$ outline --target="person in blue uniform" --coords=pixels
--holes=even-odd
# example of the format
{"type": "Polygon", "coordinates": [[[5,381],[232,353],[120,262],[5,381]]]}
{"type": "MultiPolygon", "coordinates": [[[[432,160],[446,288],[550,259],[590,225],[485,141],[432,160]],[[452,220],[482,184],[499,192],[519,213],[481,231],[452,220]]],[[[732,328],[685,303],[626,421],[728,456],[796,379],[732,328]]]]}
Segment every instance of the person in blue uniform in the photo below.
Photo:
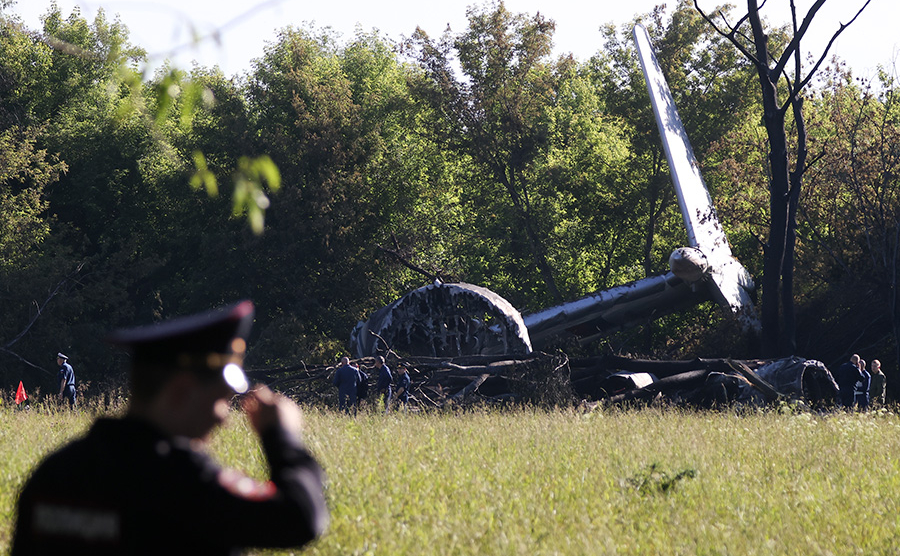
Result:
{"type": "Polygon", "coordinates": [[[378,396],[383,399],[385,412],[389,411],[392,394],[392,388],[393,376],[390,369],[385,363],[384,357],[379,355],[375,357],[376,363],[376,368],[378,372],[378,377],[376,383],[376,391],[378,396]]]}
{"type": "Polygon", "coordinates": [[[115,331],[107,340],[130,351],[131,361],[129,406],[123,417],[97,419],[86,435],[50,455],[36,468],[18,497],[12,556],[53,554],[206,555],[235,554],[244,547],[300,547],[324,533],[329,517],[323,493],[323,470],[303,444],[300,433],[301,414],[297,404],[263,386],[251,390],[241,366],[254,313],[252,302],[245,301],[220,309],[148,326],[115,331]],[[259,481],[216,464],[203,448],[211,432],[225,421],[235,395],[243,394],[242,407],[265,453],[269,469],[269,480],[259,481]]]}
{"type": "Polygon", "coordinates": [[[70,408],[76,407],[76,399],[75,376],[73,368],[68,362],[68,357],[61,353],[57,353],[57,363],[59,367],[57,375],[57,379],[59,386],[59,396],[60,400],[64,399],[68,401],[70,408]]]}
{"type": "Polygon", "coordinates": [[[357,394],[360,377],[359,370],[351,365],[348,357],[344,356],[340,362],[340,366],[335,372],[333,381],[333,385],[338,388],[339,406],[339,410],[349,413],[355,409],[357,404],[357,394]]]}
{"type": "Polygon", "coordinates": [[[869,410],[870,400],[870,395],[871,375],[867,369],[866,371],[866,362],[860,359],[859,376],[854,386],[855,403],[860,411],[869,410]]]}
{"type": "Polygon", "coordinates": [[[845,362],[837,369],[835,378],[839,388],[841,404],[844,408],[848,409],[852,408],[855,402],[855,387],[857,382],[861,377],[859,366],[861,357],[857,354],[853,354],[849,361],[845,362]]]}
{"type": "Polygon", "coordinates": [[[401,364],[398,367],[397,390],[396,395],[398,402],[402,407],[405,412],[409,402],[409,388],[411,384],[411,381],[407,367],[401,364]]]}

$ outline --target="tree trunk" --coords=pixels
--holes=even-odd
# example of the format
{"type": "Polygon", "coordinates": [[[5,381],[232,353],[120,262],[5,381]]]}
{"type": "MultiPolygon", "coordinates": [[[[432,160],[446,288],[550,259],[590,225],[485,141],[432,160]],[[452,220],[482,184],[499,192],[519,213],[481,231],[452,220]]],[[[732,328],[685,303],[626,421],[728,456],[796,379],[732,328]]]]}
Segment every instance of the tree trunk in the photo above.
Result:
{"type": "Polygon", "coordinates": [[[789,208],[789,181],[788,156],[784,123],[784,112],[778,109],[775,84],[769,79],[768,72],[760,72],[764,105],[764,121],[770,146],[769,162],[772,173],[770,180],[770,217],[769,236],[764,255],[764,273],[762,283],[762,349],[764,357],[772,357],[784,354],[781,344],[780,309],[781,290],[788,236],[789,208]]]}
{"type": "Polygon", "coordinates": [[[534,262],[544,281],[549,293],[557,303],[561,303],[563,300],[556,284],[552,269],[546,259],[546,249],[543,243],[539,238],[532,224],[532,216],[529,203],[526,194],[520,194],[516,182],[516,177],[513,169],[508,169],[511,174],[507,175],[506,168],[495,168],[495,173],[508,192],[512,203],[521,220],[529,242],[534,262]]]}
{"type": "MultiPolygon", "coordinates": [[[[659,162],[661,156],[656,156],[661,153],[654,152],[654,172],[648,183],[648,221],[644,240],[643,253],[643,262],[644,278],[653,275],[653,265],[652,254],[657,225],[663,210],[665,202],[661,194],[661,187],[663,179],[659,162]]],[[[643,342],[645,351],[651,351],[654,330],[652,326],[643,326],[643,342]]]]}
{"type": "Polygon", "coordinates": [[[781,277],[781,307],[783,322],[778,347],[779,355],[790,355],[796,352],[796,320],[793,291],[794,261],[796,238],[796,214],[798,201],[791,192],[788,207],[788,217],[781,277]]]}
{"type": "MultiPolygon", "coordinates": [[[[898,278],[897,274],[898,264],[898,253],[900,253],[900,222],[894,220],[894,232],[893,246],[889,276],[890,282],[890,291],[891,321],[893,329],[896,355],[896,361],[900,362],[900,295],[898,295],[898,278]]],[[[895,369],[888,370],[882,369],[886,376],[886,389],[891,391],[892,394],[898,390],[895,384],[896,377],[900,377],[900,373],[895,369]]]]}
{"type": "Polygon", "coordinates": [[[782,307],[784,322],[784,327],[780,347],[785,354],[794,354],[796,350],[796,321],[793,292],[794,260],[796,241],[797,214],[802,183],[808,153],[807,146],[807,137],[803,112],[803,98],[798,96],[791,103],[795,123],[797,131],[797,150],[794,171],[790,173],[790,187],[788,203],[788,217],[784,259],[782,273],[782,307]]]}
{"type": "Polygon", "coordinates": [[[779,313],[781,286],[784,264],[789,215],[788,204],[789,177],[787,143],[784,125],[784,112],[778,105],[777,83],[780,76],[768,67],[768,39],[760,19],[756,0],[748,0],[748,15],[752,30],[756,59],[755,63],[760,84],[763,104],[763,119],[769,142],[769,161],[771,172],[769,187],[770,214],[769,235],[764,252],[764,263],[762,283],[761,336],[763,357],[776,356],[780,350],[780,317],[779,313]]]}
{"type": "MultiPolygon", "coordinates": [[[[760,16],[760,1],[747,0],[747,12],[733,28],[727,21],[724,29],[700,8],[698,0],[694,0],[694,6],[721,35],[727,37],[755,66],[761,87],[763,106],[763,118],[769,142],[770,184],[770,212],[769,235],[765,248],[762,286],[762,353],[768,357],[793,353],[795,347],[796,325],[793,295],[793,271],[796,236],[796,216],[807,153],[805,125],[802,114],[803,102],[801,92],[812,77],[818,63],[804,80],[802,72],[800,41],[819,9],[824,5],[826,0],[815,0],[798,27],[797,8],[794,2],[790,3],[794,34],[780,58],[769,51],[767,34],[760,16]],[[798,131],[797,158],[793,174],[790,170],[785,127],[785,116],[788,105],[792,108],[798,131]],[[781,77],[785,78],[787,92],[782,94],[785,101],[784,108],[779,106],[777,86],[781,77]],[[748,22],[752,31],[752,51],[748,46],[745,33],[740,26],[748,22]],[[792,57],[795,65],[794,76],[788,76],[784,67],[792,57]],[[782,331],[779,316],[783,317],[784,327],[782,331]],[[772,69],[768,66],[773,59],[776,63],[772,69]]],[[[850,24],[842,24],[833,36],[832,41],[850,24]]],[[[854,21],[871,0],[867,0],[850,22],[854,21]]]]}
{"type": "Polygon", "coordinates": [[[546,250],[538,237],[531,224],[530,218],[530,214],[523,213],[522,216],[531,245],[535,263],[542,276],[550,294],[559,303],[563,302],[563,298],[556,285],[552,270],[546,258],[546,250]]]}

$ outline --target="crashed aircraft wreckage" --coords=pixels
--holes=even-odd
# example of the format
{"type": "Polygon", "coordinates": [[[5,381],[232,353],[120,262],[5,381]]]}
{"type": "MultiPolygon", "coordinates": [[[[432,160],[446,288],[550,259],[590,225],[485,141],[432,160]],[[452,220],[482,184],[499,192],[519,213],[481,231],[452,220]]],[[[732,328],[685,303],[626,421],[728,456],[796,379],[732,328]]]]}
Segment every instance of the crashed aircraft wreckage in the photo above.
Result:
{"type": "MultiPolygon", "coordinates": [[[[387,362],[391,369],[404,364],[408,369],[411,382],[408,389],[410,407],[421,410],[457,407],[467,405],[502,405],[521,402],[540,407],[563,407],[575,405],[582,407],[655,405],[701,409],[730,407],[772,407],[786,403],[798,408],[825,410],[840,407],[840,388],[824,363],[795,356],[777,359],[733,359],[647,360],[607,354],[582,358],[570,358],[563,352],[548,353],[537,352],[523,355],[476,355],[456,357],[400,356],[388,353],[387,362]]],[[[329,399],[337,406],[336,393],[332,385],[336,365],[310,366],[303,364],[290,368],[246,369],[254,380],[275,387],[299,402],[315,405],[329,399]]],[[[374,379],[377,374],[375,357],[366,357],[352,361],[374,379]]]]}
{"type": "Polygon", "coordinates": [[[670,272],[591,294],[579,299],[529,314],[523,315],[501,296],[485,288],[465,283],[435,283],[415,290],[373,314],[368,321],[358,323],[351,335],[351,349],[356,357],[364,357],[390,349],[411,355],[446,356],[529,353],[562,334],[572,334],[587,342],[599,336],[643,323],[676,310],[712,299],[740,321],[744,329],[758,331],[759,325],[751,298],[754,283],[746,269],[734,258],[712,202],[672,96],[651,46],[646,28],[639,25],[634,28],[634,38],[686,228],[689,246],[677,249],[670,255],[670,272]]]}

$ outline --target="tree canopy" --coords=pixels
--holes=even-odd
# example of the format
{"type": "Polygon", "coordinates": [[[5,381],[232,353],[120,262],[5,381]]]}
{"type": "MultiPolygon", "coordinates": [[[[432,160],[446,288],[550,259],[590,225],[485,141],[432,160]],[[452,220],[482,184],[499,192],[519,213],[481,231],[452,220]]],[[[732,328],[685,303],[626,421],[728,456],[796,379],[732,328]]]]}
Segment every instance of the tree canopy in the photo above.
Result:
{"type": "MultiPolygon", "coordinates": [[[[126,27],[101,12],[93,22],[51,7],[40,31],[28,30],[0,7],[0,290],[5,310],[0,317],[0,378],[5,384],[45,385],[57,350],[68,354],[88,381],[119,380],[122,356],[101,342],[111,328],[193,312],[245,297],[259,306],[247,365],[265,367],[332,360],[343,352],[354,324],[408,291],[437,279],[465,281],[489,287],[526,312],[667,270],[668,254],[686,240],[629,28],[602,27],[603,43],[588,61],[551,55],[555,23],[541,15],[512,13],[501,1],[468,8],[468,27],[432,38],[419,30],[401,44],[372,31],[343,40],[324,28],[285,26],[245,76],[226,76],[217,68],[166,68],[144,77],[142,48],[131,44],[126,27]]],[[[798,352],[829,363],[874,345],[886,368],[896,368],[900,307],[895,296],[900,198],[896,194],[897,100],[890,70],[875,84],[860,83],[846,70],[834,65],[803,93],[811,188],[796,203],[796,276],[798,352]],[[863,332],[848,336],[844,322],[864,323],[863,332]],[[880,299],[861,311],[855,301],[880,299]]],[[[772,145],[758,116],[764,100],[753,88],[756,69],[685,0],[667,17],[662,9],[634,17],[647,27],[736,256],[756,275],[765,269],[765,235],[769,225],[767,151],[772,145]]],[[[676,357],[742,355],[745,345],[711,302],[583,348],[676,357]]],[[[789,33],[770,28],[771,44],[787,44],[789,33]]],[[[784,123],[788,139],[800,130],[789,110],[784,123]]]]}

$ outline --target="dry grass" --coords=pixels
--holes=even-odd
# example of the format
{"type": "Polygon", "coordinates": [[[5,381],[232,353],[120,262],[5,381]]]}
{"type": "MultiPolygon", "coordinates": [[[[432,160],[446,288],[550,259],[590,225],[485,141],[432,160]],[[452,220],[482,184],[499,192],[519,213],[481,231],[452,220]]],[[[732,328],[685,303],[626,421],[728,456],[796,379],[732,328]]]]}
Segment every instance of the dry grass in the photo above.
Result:
{"type": "MultiPolygon", "coordinates": [[[[304,552],[309,554],[462,555],[558,554],[641,555],[809,555],[894,554],[900,543],[900,419],[892,412],[819,415],[789,411],[699,413],[656,409],[579,413],[574,411],[529,409],[416,415],[367,413],[352,418],[324,410],[306,410],[307,441],[328,472],[327,494],[333,521],[326,535],[304,552]]],[[[4,460],[0,499],[0,550],[6,550],[11,532],[15,493],[39,456],[88,427],[94,412],[22,411],[0,407],[0,459],[4,460]]],[[[220,461],[261,477],[266,472],[259,448],[244,419],[236,416],[210,446],[220,461]]]]}

